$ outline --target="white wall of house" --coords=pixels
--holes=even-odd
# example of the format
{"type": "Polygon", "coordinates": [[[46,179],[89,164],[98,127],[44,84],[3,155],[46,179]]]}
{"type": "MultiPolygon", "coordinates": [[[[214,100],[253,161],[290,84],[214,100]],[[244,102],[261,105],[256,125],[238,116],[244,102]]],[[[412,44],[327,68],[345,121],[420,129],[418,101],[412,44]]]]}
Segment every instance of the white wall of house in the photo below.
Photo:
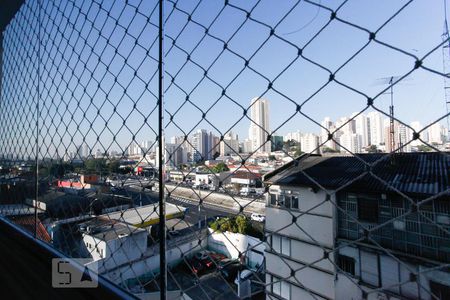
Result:
{"type": "Polygon", "coordinates": [[[417,282],[409,282],[411,272],[417,273],[430,268],[418,264],[414,264],[400,260],[382,253],[378,253],[362,247],[349,247],[340,248],[339,253],[352,258],[355,260],[355,276],[338,272],[336,283],[336,299],[361,299],[362,295],[362,287],[368,294],[368,299],[378,299],[383,296],[383,292],[375,292],[371,285],[376,287],[380,285],[383,290],[390,292],[390,299],[401,299],[401,297],[415,299],[435,299],[429,294],[430,288],[430,280],[445,285],[450,286],[450,274],[437,270],[429,272],[423,272],[419,277],[417,282]],[[378,281],[381,276],[381,283],[378,281]],[[400,297],[392,296],[394,294],[400,297]]]}
{"type": "Polygon", "coordinates": [[[249,267],[254,268],[258,265],[259,266],[263,263],[266,244],[260,240],[256,238],[238,233],[227,232],[219,233],[209,229],[211,234],[208,237],[208,249],[221,253],[231,258],[235,259],[239,259],[239,252],[244,253],[246,263],[249,267]]]}
{"type": "MultiPolygon", "coordinates": [[[[132,279],[141,276],[151,274],[155,275],[159,273],[160,265],[159,254],[153,253],[147,253],[148,256],[140,260],[125,264],[109,272],[105,272],[105,269],[101,269],[99,264],[99,272],[104,276],[116,284],[120,284],[123,280],[132,279]]],[[[207,239],[202,239],[202,244],[198,245],[198,240],[191,241],[177,246],[166,251],[166,257],[167,263],[175,265],[182,260],[182,252],[184,256],[188,256],[192,253],[197,252],[207,247],[207,239]]]]}
{"type": "Polygon", "coordinates": [[[90,235],[84,234],[83,237],[83,242],[88,252],[89,252],[95,262],[96,261],[105,258],[107,254],[106,245],[105,241],[103,241],[94,237],[90,235]]]}
{"type": "MultiPolygon", "coordinates": [[[[266,268],[267,272],[281,278],[287,278],[292,295],[291,299],[320,299],[322,295],[324,299],[335,299],[334,282],[334,275],[333,254],[324,259],[324,249],[333,249],[335,231],[333,218],[334,210],[330,201],[326,201],[326,193],[322,191],[317,191],[304,187],[288,187],[270,186],[270,193],[293,194],[298,195],[299,209],[285,209],[274,207],[267,207],[265,230],[269,241],[282,239],[280,250],[274,245],[266,251],[266,268]],[[291,269],[297,270],[303,268],[295,273],[295,278],[291,277],[291,269]],[[292,222],[293,216],[297,217],[296,224],[292,222]],[[307,264],[315,263],[310,267],[302,268],[307,264]],[[283,249],[284,242],[290,250],[283,249]],[[313,297],[307,290],[315,291],[313,297]],[[305,286],[302,291],[301,285],[305,286]]],[[[334,200],[334,196],[330,199],[334,200]]]]}
{"type": "Polygon", "coordinates": [[[110,240],[104,241],[88,234],[83,234],[83,241],[87,249],[90,253],[94,261],[98,261],[99,265],[99,270],[102,268],[111,268],[139,258],[147,250],[147,231],[143,230],[136,230],[131,236],[127,235],[110,240]],[[95,246],[97,242],[97,247],[90,248],[90,244],[95,246]],[[111,256],[112,252],[115,255],[111,256]]]}

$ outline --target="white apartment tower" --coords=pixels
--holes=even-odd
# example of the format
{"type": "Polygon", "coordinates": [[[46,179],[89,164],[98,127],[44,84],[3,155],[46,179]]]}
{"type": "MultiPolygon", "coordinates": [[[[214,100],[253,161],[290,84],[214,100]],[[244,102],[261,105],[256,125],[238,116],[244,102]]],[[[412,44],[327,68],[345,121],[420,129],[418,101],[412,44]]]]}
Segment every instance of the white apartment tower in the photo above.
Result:
{"type": "Polygon", "coordinates": [[[370,145],[370,133],[369,131],[370,129],[368,122],[368,117],[363,114],[359,114],[361,115],[356,116],[354,120],[355,120],[355,133],[361,136],[361,147],[364,148],[370,145]]]}
{"type": "Polygon", "coordinates": [[[303,135],[302,135],[300,139],[301,150],[305,153],[319,154],[319,137],[314,134],[308,133],[303,135]]]}
{"type": "Polygon", "coordinates": [[[384,143],[383,120],[382,115],[378,112],[369,112],[367,116],[369,120],[370,128],[370,145],[374,145],[378,146],[384,143]]]}
{"type": "Polygon", "coordinates": [[[251,101],[250,114],[251,122],[249,130],[249,138],[252,144],[251,151],[271,153],[271,142],[267,140],[268,135],[270,131],[269,124],[269,104],[268,100],[259,98],[253,98],[251,101]]]}

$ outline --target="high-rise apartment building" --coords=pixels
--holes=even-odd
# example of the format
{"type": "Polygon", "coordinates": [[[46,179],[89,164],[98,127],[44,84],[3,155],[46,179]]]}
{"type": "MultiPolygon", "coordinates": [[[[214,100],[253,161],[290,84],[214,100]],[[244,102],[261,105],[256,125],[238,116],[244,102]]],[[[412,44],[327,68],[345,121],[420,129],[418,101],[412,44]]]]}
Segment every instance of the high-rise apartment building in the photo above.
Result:
{"type": "Polygon", "coordinates": [[[361,136],[361,147],[364,148],[370,145],[370,128],[368,118],[364,114],[360,114],[354,118],[355,132],[357,134],[361,136]]]}
{"type": "Polygon", "coordinates": [[[314,134],[309,133],[307,134],[303,134],[300,139],[300,147],[302,152],[307,153],[318,154],[319,152],[318,145],[319,147],[319,138],[318,136],[314,134]]]}
{"type": "Polygon", "coordinates": [[[238,153],[239,153],[239,144],[238,135],[230,131],[226,134],[224,136],[224,140],[220,142],[219,146],[220,154],[221,156],[234,155],[238,153]]]}
{"type": "Polygon", "coordinates": [[[251,122],[249,130],[249,138],[252,144],[252,151],[261,152],[271,152],[271,141],[268,141],[267,138],[270,132],[269,121],[269,104],[268,100],[259,98],[253,98],[251,101],[250,114],[251,122]]]}
{"type": "Polygon", "coordinates": [[[192,147],[191,151],[192,151],[191,155],[190,155],[193,161],[198,161],[212,159],[216,152],[219,153],[219,143],[220,139],[211,132],[208,133],[205,129],[199,129],[192,135],[191,142],[192,147]]]}
{"type": "Polygon", "coordinates": [[[369,144],[378,146],[384,143],[383,119],[381,113],[377,112],[368,112],[367,116],[369,120],[370,128],[370,139],[369,144]]]}

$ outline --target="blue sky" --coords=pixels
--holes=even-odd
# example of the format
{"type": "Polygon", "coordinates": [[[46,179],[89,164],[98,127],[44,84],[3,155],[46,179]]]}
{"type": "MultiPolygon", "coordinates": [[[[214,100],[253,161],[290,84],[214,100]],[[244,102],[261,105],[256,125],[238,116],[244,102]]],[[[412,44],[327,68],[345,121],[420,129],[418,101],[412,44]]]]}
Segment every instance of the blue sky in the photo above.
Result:
{"type": "MultiPolygon", "coordinates": [[[[391,22],[378,32],[377,39],[413,54],[420,58],[441,42],[444,15],[442,1],[415,1],[409,5],[391,22]]],[[[381,78],[406,74],[414,64],[414,59],[376,43],[372,43],[335,75],[338,80],[372,97],[387,87],[379,82],[381,78]]],[[[270,100],[271,130],[275,129],[295,112],[296,106],[290,100],[301,104],[327,82],[329,76],[327,72],[300,58],[293,63],[285,73],[274,82],[273,86],[279,93],[270,90],[264,97],[270,100]]],[[[395,88],[396,116],[408,123],[417,119],[425,124],[443,115],[445,109],[443,96],[443,78],[424,70],[418,70],[395,88]]],[[[229,41],[229,48],[247,59],[262,45],[262,49],[250,60],[250,66],[272,81],[290,62],[297,58],[297,50],[274,36],[265,43],[269,30],[255,21],[246,21],[238,34],[229,41]]],[[[339,67],[368,41],[368,33],[334,20],[303,51],[304,56],[334,72],[339,67]]],[[[367,103],[365,97],[332,82],[323,90],[310,99],[303,107],[304,113],[319,122],[326,116],[335,119],[363,109],[367,103]]],[[[299,47],[303,47],[329,20],[331,12],[303,1],[292,10],[287,18],[276,26],[276,34],[299,47]]],[[[376,30],[401,7],[405,5],[407,1],[349,1],[337,12],[340,18],[372,31],[376,30]]],[[[248,106],[252,98],[265,92],[268,80],[248,69],[227,90],[227,95],[243,106],[248,106]]],[[[295,1],[263,1],[252,11],[252,18],[274,27],[287,11],[295,5],[295,1]]],[[[226,51],[211,69],[209,75],[223,86],[227,85],[243,66],[243,60],[226,51]]],[[[226,40],[245,19],[245,14],[231,7],[222,12],[222,17],[211,26],[211,35],[226,40]]],[[[242,110],[225,98],[207,116],[222,130],[228,129],[242,115],[242,110]]],[[[212,40],[203,41],[202,47],[194,52],[191,58],[204,67],[221,52],[222,43],[212,40]]],[[[196,104],[204,109],[220,96],[221,89],[208,82],[204,82],[194,93],[196,104]]],[[[320,128],[299,114],[277,131],[282,134],[296,130],[318,132],[320,128]]],[[[196,73],[196,67],[186,67],[178,83],[188,92],[202,76],[201,72],[196,73]],[[186,81],[186,74],[192,74],[186,81]]],[[[221,7],[217,1],[210,1],[191,18],[206,26],[210,23],[208,16],[221,7]]],[[[189,49],[189,44],[194,44],[201,32],[193,25],[177,40],[182,48],[189,49]]],[[[177,120],[191,129],[202,114],[194,109],[186,108],[177,120]],[[186,115],[196,116],[187,121],[186,115]]],[[[428,67],[442,72],[442,52],[439,48],[423,62],[428,67]]],[[[374,104],[388,113],[388,96],[380,96],[374,104]]],[[[246,137],[249,120],[240,122],[234,129],[239,132],[241,137],[246,137]]],[[[175,99],[180,91],[174,91],[174,96],[166,95],[167,109],[180,105],[175,99]]],[[[343,1],[322,1],[325,6],[337,8],[343,1]]],[[[169,72],[178,68],[168,58],[166,67],[169,72]]],[[[174,36],[180,31],[168,26],[167,35],[174,36]]],[[[184,24],[180,15],[178,22],[172,17],[173,22],[184,24]]],[[[191,11],[191,7],[187,6],[182,8],[191,11]]],[[[180,53],[176,51],[171,60],[180,53]]]]}
{"type": "MultiPolygon", "coordinates": [[[[296,113],[297,105],[302,105],[302,112],[317,122],[328,116],[335,120],[366,108],[366,96],[374,97],[386,87],[379,78],[405,75],[414,65],[416,59],[373,41],[336,74],[336,80],[364,94],[363,95],[332,82],[317,92],[328,80],[329,74],[324,68],[333,73],[369,41],[369,33],[334,19],[323,29],[330,19],[330,9],[338,9],[337,17],[373,33],[406,4],[405,9],[376,33],[376,39],[421,58],[441,43],[444,18],[443,2],[439,0],[419,0],[415,1],[385,0],[314,1],[327,9],[304,1],[231,1],[224,8],[223,1],[177,1],[175,10],[171,1],[166,4],[165,82],[166,136],[183,135],[199,128],[211,130],[219,135],[231,130],[238,133],[241,140],[247,137],[250,122],[247,118],[241,119],[252,98],[262,95],[270,101],[270,127],[281,135],[292,131],[319,132],[320,128],[310,120],[296,113]],[[298,48],[303,49],[304,58],[298,56],[298,48]],[[274,35],[270,36],[270,28],[274,28],[274,35]],[[267,91],[269,80],[273,87],[267,91]],[[206,118],[198,125],[204,113],[206,118]]],[[[146,17],[154,10],[156,2],[146,1],[102,1],[102,7],[95,1],[58,2],[44,1],[42,53],[42,123],[45,127],[42,139],[49,144],[63,141],[58,147],[72,149],[84,139],[94,149],[123,149],[133,140],[155,140],[158,120],[156,112],[157,72],[157,14],[153,13],[148,24],[146,17]]],[[[425,124],[445,115],[443,78],[424,69],[417,69],[403,82],[395,86],[395,113],[398,118],[407,123],[417,120],[425,124]]],[[[422,62],[424,66],[442,72],[442,51],[439,47],[422,62]]],[[[21,18],[17,17],[5,34],[11,37],[24,18],[30,18],[35,10],[24,6],[21,18]]],[[[389,96],[381,95],[374,104],[388,114],[389,96]]],[[[20,96],[13,90],[9,90],[10,100],[20,96]]],[[[22,36],[33,29],[20,27],[22,36]]],[[[18,80],[10,67],[10,81],[18,80]]],[[[9,58],[21,62],[12,52],[9,58]]]]}

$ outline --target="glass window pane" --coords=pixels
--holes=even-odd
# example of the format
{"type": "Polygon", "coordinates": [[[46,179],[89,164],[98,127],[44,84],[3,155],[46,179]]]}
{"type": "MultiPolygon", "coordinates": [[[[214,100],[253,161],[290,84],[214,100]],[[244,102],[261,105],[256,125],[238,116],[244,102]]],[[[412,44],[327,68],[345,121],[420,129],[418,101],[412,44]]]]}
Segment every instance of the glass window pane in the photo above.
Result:
{"type": "Polygon", "coordinates": [[[291,204],[291,208],[294,209],[299,209],[298,196],[292,196],[291,204]]]}
{"type": "Polygon", "coordinates": [[[273,281],[277,281],[273,283],[273,293],[277,295],[281,295],[281,283],[278,278],[273,277],[273,281]]]}
{"type": "Polygon", "coordinates": [[[290,299],[290,285],[287,281],[283,280],[281,283],[281,297],[285,299],[290,299]]]}
{"type": "Polygon", "coordinates": [[[270,194],[270,204],[272,205],[276,205],[276,195],[274,194],[270,194]]]}
{"type": "Polygon", "coordinates": [[[290,208],[291,206],[291,196],[285,196],[285,201],[284,205],[286,208],[290,208]]]}
{"type": "Polygon", "coordinates": [[[277,253],[281,253],[280,244],[281,246],[281,241],[280,236],[276,235],[273,235],[272,238],[272,247],[273,251],[276,251],[277,253]]]}
{"type": "Polygon", "coordinates": [[[286,237],[282,237],[282,254],[289,256],[290,256],[290,239],[286,237]]]}

